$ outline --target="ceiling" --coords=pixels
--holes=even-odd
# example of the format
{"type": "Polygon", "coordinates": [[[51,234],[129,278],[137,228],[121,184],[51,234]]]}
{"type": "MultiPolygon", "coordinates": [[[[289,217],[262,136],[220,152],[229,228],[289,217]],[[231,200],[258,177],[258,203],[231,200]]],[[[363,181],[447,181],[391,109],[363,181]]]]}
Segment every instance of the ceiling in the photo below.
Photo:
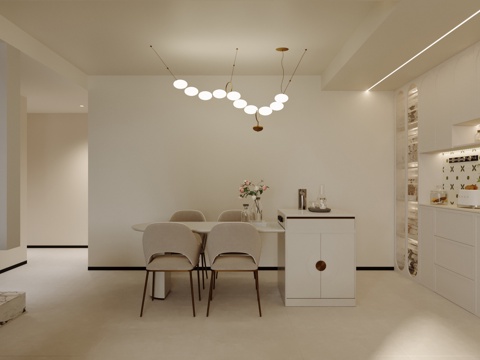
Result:
{"type": "MultiPolygon", "coordinates": [[[[274,51],[278,47],[288,47],[284,60],[285,74],[292,74],[304,50],[308,49],[295,75],[321,75],[323,89],[349,91],[365,90],[468,17],[480,9],[480,0],[401,0],[397,1],[341,0],[72,0],[0,0],[0,15],[87,75],[170,75],[149,45],[152,45],[175,75],[230,75],[235,54],[235,48],[239,48],[234,75],[281,75],[280,52],[274,51]]],[[[26,55],[22,57],[22,94],[28,97],[28,112],[87,112],[89,107],[79,108],[80,104],[88,105],[86,89],[26,55]]],[[[394,90],[471,45],[480,41],[480,14],[379,85],[374,90],[394,90]]]]}

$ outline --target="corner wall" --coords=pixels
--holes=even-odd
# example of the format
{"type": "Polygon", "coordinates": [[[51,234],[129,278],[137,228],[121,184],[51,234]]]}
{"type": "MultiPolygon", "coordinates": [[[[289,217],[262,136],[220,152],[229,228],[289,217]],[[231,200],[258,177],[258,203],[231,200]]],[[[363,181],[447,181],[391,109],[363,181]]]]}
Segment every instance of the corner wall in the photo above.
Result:
{"type": "Polygon", "coordinates": [[[88,138],[88,114],[28,114],[28,214],[27,245],[52,245],[61,246],[88,245],[88,138]]]}

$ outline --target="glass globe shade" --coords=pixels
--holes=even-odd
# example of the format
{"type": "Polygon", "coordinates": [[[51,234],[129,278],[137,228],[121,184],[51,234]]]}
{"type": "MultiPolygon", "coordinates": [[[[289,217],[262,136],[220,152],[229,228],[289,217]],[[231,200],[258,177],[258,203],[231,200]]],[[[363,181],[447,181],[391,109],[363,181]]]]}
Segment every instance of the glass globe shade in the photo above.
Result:
{"type": "Polygon", "coordinates": [[[246,101],[242,99],[238,99],[233,102],[233,106],[236,108],[241,109],[245,108],[247,106],[247,102],[246,101]]]}
{"type": "Polygon", "coordinates": [[[289,98],[286,94],[282,93],[275,95],[275,101],[278,102],[283,103],[287,102],[289,98]]]}
{"type": "Polygon", "coordinates": [[[239,92],[233,91],[231,91],[227,93],[227,98],[232,101],[233,101],[237,100],[241,98],[241,94],[239,92]]]}
{"type": "Polygon", "coordinates": [[[218,89],[213,91],[213,97],[217,98],[218,99],[222,99],[226,97],[226,91],[222,89],[218,89]]]}
{"type": "Polygon", "coordinates": [[[249,105],[244,108],[245,113],[250,114],[255,114],[257,112],[258,108],[254,105],[249,105]]]}
{"type": "Polygon", "coordinates": [[[203,91],[199,93],[198,96],[200,99],[206,101],[211,99],[212,97],[212,93],[208,91],[203,91]]]}
{"type": "Polygon", "coordinates": [[[284,107],[283,103],[277,102],[273,102],[270,104],[270,108],[275,111],[278,111],[283,109],[284,107]]]}
{"type": "Polygon", "coordinates": [[[198,89],[194,87],[187,87],[184,91],[187,96],[196,96],[198,93],[198,89]]]}
{"type": "Polygon", "coordinates": [[[177,89],[185,89],[188,85],[188,84],[185,80],[179,79],[178,79],[174,81],[173,86],[177,89]]]}
{"type": "Polygon", "coordinates": [[[267,116],[271,114],[273,111],[270,107],[264,106],[259,109],[259,114],[263,116],[267,116]]]}

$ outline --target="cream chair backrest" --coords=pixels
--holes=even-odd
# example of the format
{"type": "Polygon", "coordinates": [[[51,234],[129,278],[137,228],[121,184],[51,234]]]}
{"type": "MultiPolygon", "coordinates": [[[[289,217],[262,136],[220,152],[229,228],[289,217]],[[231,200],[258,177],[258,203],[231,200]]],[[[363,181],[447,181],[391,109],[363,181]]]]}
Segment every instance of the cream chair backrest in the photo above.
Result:
{"type": "Polygon", "coordinates": [[[186,256],[192,265],[192,266],[196,266],[198,263],[200,248],[195,236],[188,226],[183,224],[167,222],[155,223],[148,225],[143,234],[143,245],[145,260],[147,264],[157,255],[160,255],[166,253],[178,253],[186,256]]]}
{"type": "Polygon", "coordinates": [[[205,216],[204,215],[201,211],[197,210],[181,210],[176,212],[171,216],[170,221],[175,222],[205,222],[206,220],[205,216]]]}
{"type": "Polygon", "coordinates": [[[242,210],[224,210],[219,216],[217,221],[220,222],[236,222],[236,221],[240,222],[241,220],[241,216],[242,210]]]}
{"type": "Polygon", "coordinates": [[[225,222],[214,226],[208,235],[208,239],[206,247],[209,257],[213,263],[219,255],[227,253],[241,253],[246,254],[252,257],[258,267],[261,251],[261,241],[259,233],[252,224],[244,222],[225,222]]]}

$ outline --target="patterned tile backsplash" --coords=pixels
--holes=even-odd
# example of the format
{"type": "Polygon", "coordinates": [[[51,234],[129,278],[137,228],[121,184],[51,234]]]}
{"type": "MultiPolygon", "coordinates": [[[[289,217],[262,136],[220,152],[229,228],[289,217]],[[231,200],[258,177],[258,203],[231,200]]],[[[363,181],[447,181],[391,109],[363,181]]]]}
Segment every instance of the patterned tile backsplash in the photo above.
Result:
{"type": "Polygon", "coordinates": [[[465,188],[465,186],[474,184],[480,187],[480,183],[477,183],[480,178],[480,161],[479,163],[480,148],[475,148],[477,149],[464,150],[446,153],[443,154],[442,177],[443,181],[442,188],[448,192],[448,200],[450,205],[456,205],[457,203],[458,191],[465,188]]]}

